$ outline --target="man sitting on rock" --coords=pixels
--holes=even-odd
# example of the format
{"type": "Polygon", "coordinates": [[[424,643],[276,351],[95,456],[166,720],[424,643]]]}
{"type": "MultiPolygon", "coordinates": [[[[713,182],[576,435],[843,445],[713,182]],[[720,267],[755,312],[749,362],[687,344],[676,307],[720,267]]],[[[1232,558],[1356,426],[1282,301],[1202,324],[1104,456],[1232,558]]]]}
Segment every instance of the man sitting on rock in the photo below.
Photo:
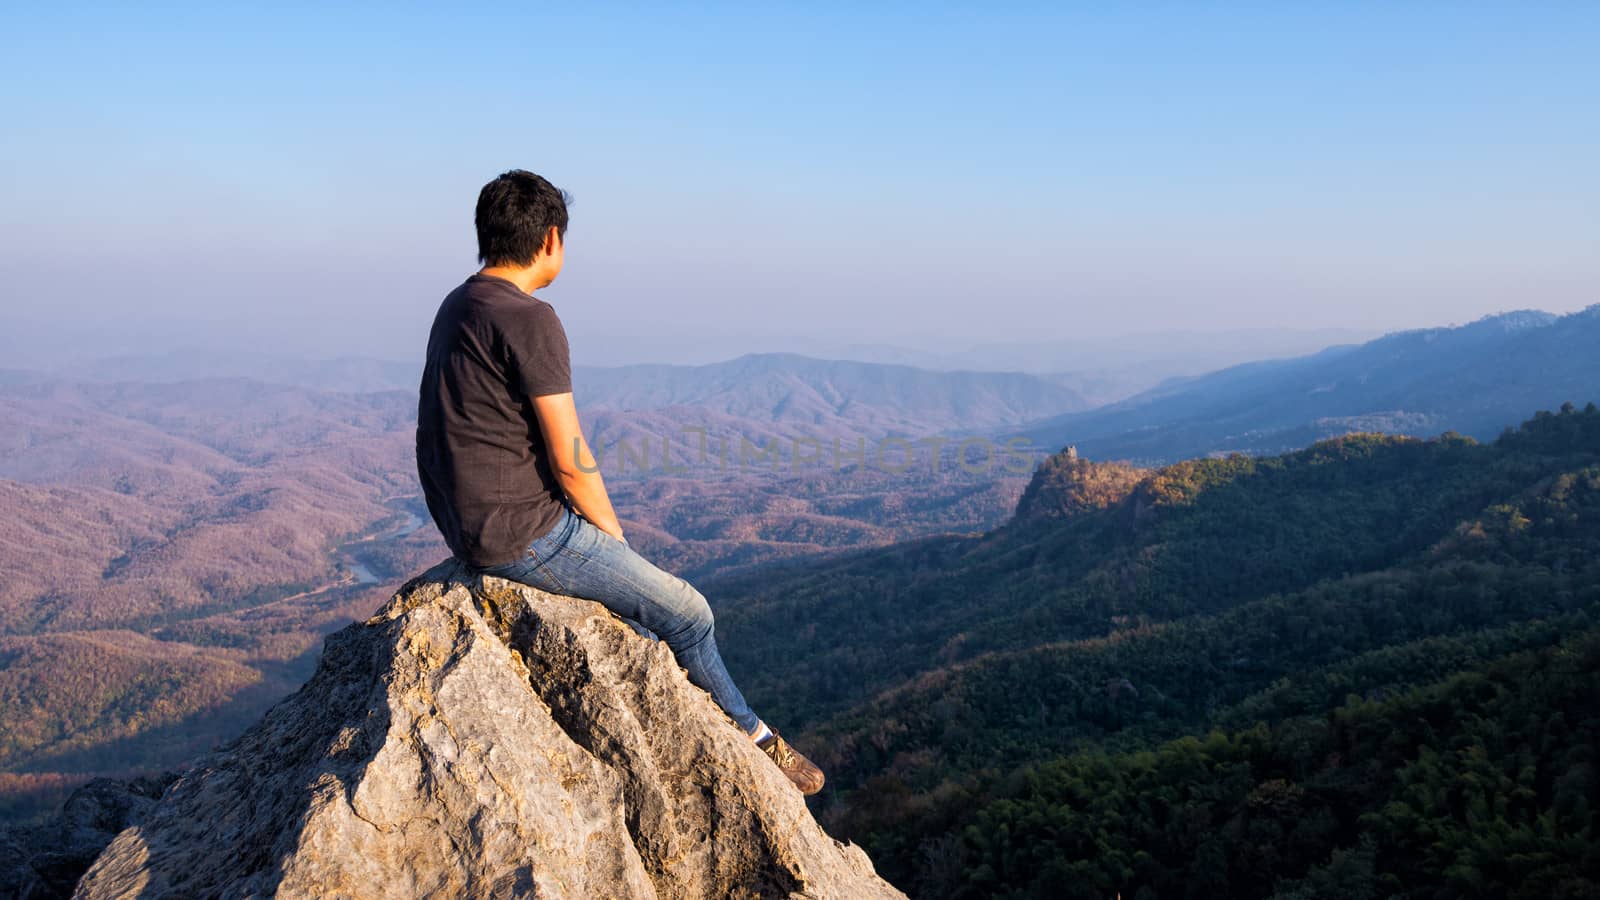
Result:
{"type": "Polygon", "coordinates": [[[479,194],[475,219],[482,268],[444,298],[432,326],[420,388],[416,445],[418,470],[431,516],[457,559],[476,571],[521,582],[546,591],[598,601],[645,636],[664,639],[694,684],[704,689],[806,795],[823,786],[823,773],[755,715],[728,674],[715,643],[712,613],[705,598],[686,581],[653,565],[628,546],[597,467],[582,435],[573,399],[568,342],[555,309],[531,293],[550,284],[562,270],[568,196],[535,173],[514,169],[489,182],[479,194]]]}

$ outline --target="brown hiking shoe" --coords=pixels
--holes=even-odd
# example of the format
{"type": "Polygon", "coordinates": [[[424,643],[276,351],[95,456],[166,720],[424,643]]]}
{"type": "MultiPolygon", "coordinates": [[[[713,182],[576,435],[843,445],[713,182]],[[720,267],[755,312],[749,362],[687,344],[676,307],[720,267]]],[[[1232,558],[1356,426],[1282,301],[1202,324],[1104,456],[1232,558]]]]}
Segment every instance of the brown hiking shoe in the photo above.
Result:
{"type": "Polygon", "coordinates": [[[755,743],[770,757],[777,766],[804,795],[816,794],[824,785],[824,774],[818,767],[788,744],[774,729],[769,736],[755,743]]]}

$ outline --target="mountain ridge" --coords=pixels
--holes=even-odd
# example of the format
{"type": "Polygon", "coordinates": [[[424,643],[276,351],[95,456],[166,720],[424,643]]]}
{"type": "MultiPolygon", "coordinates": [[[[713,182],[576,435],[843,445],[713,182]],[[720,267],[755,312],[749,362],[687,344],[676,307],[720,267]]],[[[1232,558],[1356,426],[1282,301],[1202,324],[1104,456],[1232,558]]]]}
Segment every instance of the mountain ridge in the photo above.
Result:
{"type": "Polygon", "coordinates": [[[1600,303],[1562,316],[1535,310],[1518,310],[1484,317],[1464,325],[1397,331],[1358,345],[1337,345],[1305,356],[1245,363],[1162,386],[1097,409],[1053,417],[1017,430],[1039,443],[1056,448],[1071,443],[1096,458],[1122,458],[1148,465],[1225,452],[1278,453],[1353,431],[1379,431],[1425,437],[1452,430],[1485,440],[1520,421],[1529,409],[1549,408],[1567,399],[1580,403],[1600,398],[1600,356],[1583,348],[1600,345],[1600,303]]]}

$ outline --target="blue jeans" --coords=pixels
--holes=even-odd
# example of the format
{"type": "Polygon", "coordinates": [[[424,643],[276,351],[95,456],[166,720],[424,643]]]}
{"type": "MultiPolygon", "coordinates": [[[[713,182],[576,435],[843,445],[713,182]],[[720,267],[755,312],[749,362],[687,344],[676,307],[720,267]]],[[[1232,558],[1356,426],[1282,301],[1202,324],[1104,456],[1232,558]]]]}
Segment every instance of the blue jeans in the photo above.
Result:
{"type": "Polygon", "coordinates": [[[623,542],[600,530],[568,505],[550,532],[534,539],[520,559],[474,571],[526,584],[550,592],[599,602],[643,636],[665,640],[692,683],[707,691],[722,710],[749,733],[760,723],[726,670],[715,642],[712,612],[704,596],[686,581],[655,566],[623,542]]]}

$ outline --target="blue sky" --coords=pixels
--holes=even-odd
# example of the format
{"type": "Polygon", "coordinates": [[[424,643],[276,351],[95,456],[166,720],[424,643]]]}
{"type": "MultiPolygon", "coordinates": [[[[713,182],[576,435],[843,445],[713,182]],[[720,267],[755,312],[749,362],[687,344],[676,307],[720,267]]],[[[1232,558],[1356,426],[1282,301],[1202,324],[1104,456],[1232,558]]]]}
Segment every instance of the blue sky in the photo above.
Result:
{"type": "Polygon", "coordinates": [[[417,354],[439,298],[475,267],[470,209],[479,185],[507,167],[532,168],[574,194],[566,273],[544,293],[566,320],[576,359],[667,358],[710,331],[755,349],[795,336],[922,346],[1270,326],[1388,329],[1465,321],[1496,310],[1533,307],[1565,312],[1600,300],[1600,4],[1298,3],[1294,4],[804,5],[591,5],[549,13],[532,6],[229,9],[210,5],[13,9],[0,32],[1,291],[12,338],[82,334],[154,347],[176,341],[402,357],[417,354]]]}

